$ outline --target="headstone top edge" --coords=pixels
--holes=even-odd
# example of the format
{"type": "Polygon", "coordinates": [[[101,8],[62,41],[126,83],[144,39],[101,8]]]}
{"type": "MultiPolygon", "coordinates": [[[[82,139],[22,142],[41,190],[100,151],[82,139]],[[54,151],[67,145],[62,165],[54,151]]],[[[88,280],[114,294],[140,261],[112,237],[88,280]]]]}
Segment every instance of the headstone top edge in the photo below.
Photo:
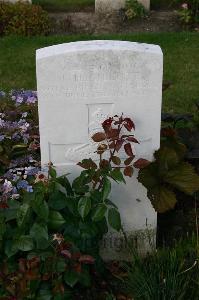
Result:
{"type": "Polygon", "coordinates": [[[131,50],[136,52],[151,53],[156,54],[163,55],[161,48],[159,45],[150,44],[134,42],[127,41],[111,40],[93,40],[89,41],[82,41],[66,43],[59,44],[52,46],[41,48],[36,50],[36,60],[37,60],[50,57],[72,52],[90,51],[103,50],[127,50],[125,51],[131,50]]]}

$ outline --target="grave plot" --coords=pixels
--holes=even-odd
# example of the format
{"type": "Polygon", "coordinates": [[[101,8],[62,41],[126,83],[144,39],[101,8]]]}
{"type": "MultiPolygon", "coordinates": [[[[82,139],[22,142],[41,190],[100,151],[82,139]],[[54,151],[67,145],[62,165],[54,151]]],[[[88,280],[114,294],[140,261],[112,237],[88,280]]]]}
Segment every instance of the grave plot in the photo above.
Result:
{"type": "MultiPolygon", "coordinates": [[[[84,158],[88,157],[97,158],[93,154],[93,145],[91,141],[91,135],[99,130],[101,121],[111,115],[124,113],[135,121],[136,126],[136,135],[141,143],[135,149],[136,158],[141,157],[152,160],[154,151],[158,149],[160,144],[160,133],[163,61],[162,52],[159,46],[119,41],[90,41],[62,44],[37,50],[37,84],[39,104],[41,147],[41,159],[43,167],[51,161],[56,167],[60,174],[71,173],[73,178],[81,171],[76,164],[84,158]]],[[[136,180],[137,173],[135,171],[134,178],[127,180],[127,185],[120,185],[114,184],[111,199],[118,205],[125,231],[129,237],[136,240],[137,248],[144,253],[149,250],[148,236],[149,231],[154,244],[154,238],[156,227],[156,214],[147,197],[145,188],[136,180]]],[[[120,236],[113,231],[105,239],[102,255],[105,259],[118,259],[127,258],[127,250],[120,236]]]]}

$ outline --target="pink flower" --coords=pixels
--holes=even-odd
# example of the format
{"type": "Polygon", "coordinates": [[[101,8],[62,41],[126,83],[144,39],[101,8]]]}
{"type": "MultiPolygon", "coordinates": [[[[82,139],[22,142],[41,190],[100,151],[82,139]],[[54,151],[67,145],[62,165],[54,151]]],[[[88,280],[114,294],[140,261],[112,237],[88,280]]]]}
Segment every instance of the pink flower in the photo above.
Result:
{"type": "Polygon", "coordinates": [[[188,8],[188,4],[186,3],[184,3],[180,6],[184,9],[187,10],[188,8]]]}

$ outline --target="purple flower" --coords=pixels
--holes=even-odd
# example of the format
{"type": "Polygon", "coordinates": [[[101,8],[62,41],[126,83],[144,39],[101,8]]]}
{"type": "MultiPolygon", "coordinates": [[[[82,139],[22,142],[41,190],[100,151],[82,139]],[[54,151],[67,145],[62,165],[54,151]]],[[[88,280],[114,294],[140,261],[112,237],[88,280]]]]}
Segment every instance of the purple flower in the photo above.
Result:
{"type": "Polygon", "coordinates": [[[27,103],[31,104],[35,104],[37,102],[37,98],[33,97],[29,97],[27,100],[27,103]]]}
{"type": "Polygon", "coordinates": [[[33,176],[37,174],[40,170],[38,167],[29,167],[25,170],[28,170],[26,171],[28,176],[33,176]]]}
{"type": "Polygon", "coordinates": [[[6,179],[5,180],[3,186],[3,193],[6,194],[12,191],[13,187],[11,182],[6,179]]]}
{"type": "Polygon", "coordinates": [[[28,185],[28,182],[25,180],[20,180],[17,184],[17,188],[20,189],[27,189],[28,185]]]}
{"type": "Polygon", "coordinates": [[[5,139],[5,135],[1,134],[3,135],[0,135],[0,142],[1,142],[5,139]]]}
{"type": "Polygon", "coordinates": [[[0,90],[0,99],[2,96],[2,98],[6,96],[6,93],[0,90]]]}
{"type": "Polygon", "coordinates": [[[32,186],[28,185],[26,189],[27,192],[32,193],[33,191],[33,190],[32,186]]]}

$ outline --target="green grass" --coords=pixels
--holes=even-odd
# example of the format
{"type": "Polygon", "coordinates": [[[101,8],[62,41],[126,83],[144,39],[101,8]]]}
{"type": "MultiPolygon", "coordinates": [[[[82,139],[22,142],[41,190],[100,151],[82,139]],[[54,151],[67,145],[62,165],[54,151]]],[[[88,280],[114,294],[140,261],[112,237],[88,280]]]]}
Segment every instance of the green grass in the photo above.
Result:
{"type": "Polygon", "coordinates": [[[93,6],[94,7],[95,0],[33,0],[32,3],[41,5],[43,8],[49,11],[74,11],[83,9],[89,6],[93,6]]]}
{"type": "Polygon", "coordinates": [[[194,102],[199,99],[199,86],[198,82],[199,76],[199,70],[198,66],[199,56],[199,38],[198,33],[155,33],[151,34],[146,33],[142,34],[97,36],[60,36],[38,37],[31,38],[7,37],[0,39],[0,89],[6,90],[23,88],[28,89],[36,89],[35,58],[35,51],[39,48],[55,44],[80,40],[97,39],[112,39],[125,40],[158,44],[161,46],[164,54],[164,81],[172,81],[172,86],[164,93],[163,100],[163,110],[173,112],[192,112],[194,109],[194,102]]]}

